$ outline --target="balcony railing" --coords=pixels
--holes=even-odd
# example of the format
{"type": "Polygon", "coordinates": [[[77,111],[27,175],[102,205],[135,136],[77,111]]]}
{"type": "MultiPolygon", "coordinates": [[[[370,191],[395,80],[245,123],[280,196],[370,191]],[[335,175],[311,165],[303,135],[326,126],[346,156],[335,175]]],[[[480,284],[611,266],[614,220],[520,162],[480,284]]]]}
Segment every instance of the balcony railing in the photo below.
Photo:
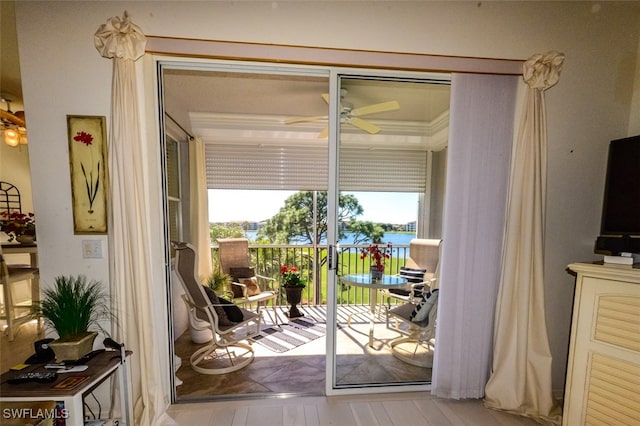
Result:
{"type": "MultiPolygon", "coordinates": [[[[302,305],[322,305],[327,303],[327,246],[304,245],[250,244],[249,248],[252,263],[256,269],[256,273],[275,279],[278,286],[280,286],[280,265],[296,266],[300,270],[302,278],[308,283],[303,292],[302,305]]],[[[362,249],[368,247],[368,243],[363,245],[340,245],[338,251],[338,275],[342,276],[350,274],[368,273],[370,269],[369,258],[362,259],[360,254],[362,249]]],[[[337,303],[342,305],[369,304],[369,291],[361,287],[346,286],[338,282],[339,287],[336,292],[337,303]]],[[[409,253],[409,245],[394,245],[391,250],[391,258],[386,261],[384,274],[397,274],[405,264],[409,253]]],[[[217,259],[218,246],[212,246],[212,259],[217,259]]],[[[286,300],[283,291],[280,295],[279,305],[286,305],[286,300]]]]}

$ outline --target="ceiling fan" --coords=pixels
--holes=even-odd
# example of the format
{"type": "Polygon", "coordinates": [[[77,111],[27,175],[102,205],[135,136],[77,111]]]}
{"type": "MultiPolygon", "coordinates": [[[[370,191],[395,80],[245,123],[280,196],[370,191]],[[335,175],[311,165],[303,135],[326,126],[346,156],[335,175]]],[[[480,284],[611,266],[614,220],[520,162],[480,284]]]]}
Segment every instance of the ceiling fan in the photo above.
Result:
{"type": "MultiPolygon", "coordinates": [[[[341,122],[350,124],[370,134],[376,134],[381,130],[378,126],[359,117],[366,115],[383,112],[398,110],[400,107],[397,101],[391,101],[363,106],[358,108],[353,108],[353,104],[344,100],[348,92],[346,89],[341,89],[340,98],[341,118],[341,122]]],[[[324,116],[292,117],[285,120],[285,124],[322,120],[329,117],[326,115],[324,116]]],[[[328,134],[328,125],[319,133],[318,138],[326,138],[328,134]]],[[[329,94],[323,94],[321,95],[327,104],[329,103],[329,94]]]]}
{"type": "Polygon", "coordinates": [[[4,139],[6,144],[14,147],[20,144],[27,144],[26,129],[26,123],[23,111],[12,112],[10,108],[10,100],[2,99],[7,105],[7,111],[0,109],[0,130],[4,130],[4,139]]]}

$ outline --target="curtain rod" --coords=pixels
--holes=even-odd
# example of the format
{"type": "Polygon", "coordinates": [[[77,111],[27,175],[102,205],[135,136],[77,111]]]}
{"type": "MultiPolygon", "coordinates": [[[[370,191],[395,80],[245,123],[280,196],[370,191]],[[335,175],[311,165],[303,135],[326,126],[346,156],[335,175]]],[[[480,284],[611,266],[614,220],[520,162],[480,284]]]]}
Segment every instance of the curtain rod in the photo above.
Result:
{"type": "Polygon", "coordinates": [[[181,130],[189,137],[189,140],[194,140],[195,138],[194,136],[190,134],[187,130],[178,123],[169,113],[165,112],[165,115],[181,130]]]}
{"type": "Polygon", "coordinates": [[[329,66],[376,69],[433,72],[449,72],[483,74],[522,75],[522,66],[526,60],[438,55],[415,53],[404,53],[383,51],[363,50],[272,44],[239,42],[215,40],[191,39],[146,35],[146,53],[162,54],[181,57],[211,58],[260,62],[329,66]]]}

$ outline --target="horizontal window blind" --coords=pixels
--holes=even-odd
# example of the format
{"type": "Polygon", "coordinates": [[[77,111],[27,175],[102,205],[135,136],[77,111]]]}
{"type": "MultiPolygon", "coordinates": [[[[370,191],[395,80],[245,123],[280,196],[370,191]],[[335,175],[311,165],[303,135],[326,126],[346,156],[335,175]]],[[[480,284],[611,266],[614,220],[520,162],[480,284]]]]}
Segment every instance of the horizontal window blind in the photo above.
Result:
{"type": "Polygon", "coordinates": [[[342,148],[340,152],[340,179],[339,186],[341,191],[417,192],[423,193],[426,188],[426,176],[427,152],[415,150],[373,150],[350,148],[342,148]]]}
{"type": "Polygon", "coordinates": [[[206,169],[208,189],[260,189],[283,190],[327,190],[328,160],[327,146],[309,147],[274,145],[264,145],[260,146],[237,144],[207,144],[206,149],[206,169]]]}
{"type": "MultiPolygon", "coordinates": [[[[220,144],[206,144],[206,168],[208,189],[317,190],[326,191],[328,186],[328,154],[326,146],[307,146],[220,144]]],[[[427,152],[415,150],[373,150],[353,148],[343,148],[340,152],[340,190],[348,191],[425,192],[427,152]]]]}

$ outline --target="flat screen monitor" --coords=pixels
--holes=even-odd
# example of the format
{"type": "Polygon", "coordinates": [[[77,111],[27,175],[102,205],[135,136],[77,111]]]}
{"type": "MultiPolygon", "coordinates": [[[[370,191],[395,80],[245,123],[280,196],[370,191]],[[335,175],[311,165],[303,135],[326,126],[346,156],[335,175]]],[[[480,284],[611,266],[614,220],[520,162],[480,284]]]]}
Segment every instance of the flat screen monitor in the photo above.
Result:
{"type": "Polygon", "coordinates": [[[623,252],[640,253],[640,135],[611,141],[609,151],[603,206],[600,235],[596,244],[596,250],[617,254],[623,252]]]}

